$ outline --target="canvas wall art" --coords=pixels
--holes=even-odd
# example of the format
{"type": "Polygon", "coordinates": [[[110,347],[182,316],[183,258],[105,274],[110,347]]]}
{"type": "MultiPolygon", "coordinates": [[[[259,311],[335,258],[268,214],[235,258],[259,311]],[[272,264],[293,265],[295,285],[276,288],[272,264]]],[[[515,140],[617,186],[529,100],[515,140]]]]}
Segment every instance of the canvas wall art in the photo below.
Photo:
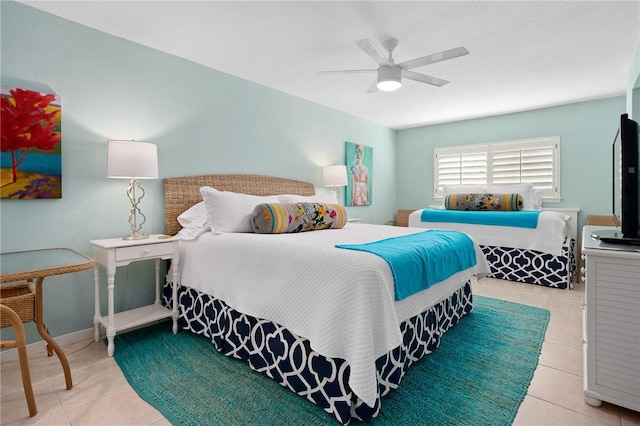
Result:
{"type": "Polygon", "coordinates": [[[1,99],[0,123],[1,129],[0,154],[0,194],[2,199],[27,199],[62,198],[61,156],[61,104],[58,95],[17,88],[3,88],[1,90],[1,99]]]}
{"type": "Polygon", "coordinates": [[[348,182],[345,197],[345,206],[368,206],[372,204],[372,196],[373,148],[365,145],[350,142],[346,142],[346,164],[348,175],[348,182]]]}

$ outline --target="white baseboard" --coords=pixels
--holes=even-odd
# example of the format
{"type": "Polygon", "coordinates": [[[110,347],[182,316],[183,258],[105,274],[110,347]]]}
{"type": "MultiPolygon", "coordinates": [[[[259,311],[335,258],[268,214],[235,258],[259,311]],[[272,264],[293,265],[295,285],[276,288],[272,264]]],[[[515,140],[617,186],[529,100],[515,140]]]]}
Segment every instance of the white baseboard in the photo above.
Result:
{"type": "MultiPolygon", "coordinates": [[[[56,337],[55,338],[56,342],[62,347],[80,342],[92,340],[94,339],[94,327],[91,328],[56,337]]],[[[18,354],[16,348],[0,351],[0,362],[9,362],[18,360],[18,354]]],[[[46,350],[46,341],[41,340],[30,344],[26,346],[28,354],[46,350]]]]}

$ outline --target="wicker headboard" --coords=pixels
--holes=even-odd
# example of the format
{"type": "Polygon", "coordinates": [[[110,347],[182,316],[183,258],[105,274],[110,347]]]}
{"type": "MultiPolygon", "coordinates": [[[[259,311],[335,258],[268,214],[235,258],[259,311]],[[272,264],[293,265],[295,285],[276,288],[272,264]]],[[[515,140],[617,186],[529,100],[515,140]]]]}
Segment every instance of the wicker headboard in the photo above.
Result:
{"type": "Polygon", "coordinates": [[[203,186],[210,186],[221,191],[229,191],[253,195],[264,196],[278,194],[294,194],[306,196],[315,195],[315,189],[313,184],[296,180],[269,176],[246,174],[220,174],[216,175],[206,175],[164,178],[163,181],[165,197],[165,235],[174,235],[182,228],[177,221],[177,217],[190,207],[203,200],[198,189],[203,186]]]}

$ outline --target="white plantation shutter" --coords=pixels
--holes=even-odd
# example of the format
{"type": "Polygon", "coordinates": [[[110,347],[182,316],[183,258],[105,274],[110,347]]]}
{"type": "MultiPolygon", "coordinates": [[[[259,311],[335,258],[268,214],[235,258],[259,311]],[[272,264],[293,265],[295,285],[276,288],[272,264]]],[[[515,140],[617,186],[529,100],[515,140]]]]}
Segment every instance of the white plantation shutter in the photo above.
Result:
{"type": "Polygon", "coordinates": [[[448,150],[441,150],[435,157],[436,165],[435,169],[439,187],[438,190],[442,192],[442,185],[452,185],[461,184],[470,185],[483,184],[487,178],[487,154],[486,150],[471,149],[463,152],[445,152],[448,150]]]}
{"type": "Polygon", "coordinates": [[[535,188],[543,191],[543,197],[549,201],[554,200],[559,200],[560,195],[559,186],[559,156],[560,142],[559,137],[548,137],[544,138],[476,145],[442,148],[435,148],[434,153],[434,197],[442,196],[442,185],[460,184],[473,185],[505,185],[523,183],[532,183],[535,188]]]}

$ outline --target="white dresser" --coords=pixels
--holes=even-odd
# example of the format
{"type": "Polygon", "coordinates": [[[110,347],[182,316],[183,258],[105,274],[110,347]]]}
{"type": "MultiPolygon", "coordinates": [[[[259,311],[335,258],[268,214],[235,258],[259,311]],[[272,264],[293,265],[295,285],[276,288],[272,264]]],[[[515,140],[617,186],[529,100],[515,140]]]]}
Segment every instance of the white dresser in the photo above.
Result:
{"type": "Polygon", "coordinates": [[[593,232],[602,229],[613,229],[601,226],[584,226],[582,236],[583,278],[586,290],[583,318],[584,394],[586,403],[596,407],[605,401],[640,412],[640,246],[620,246],[604,244],[591,236],[593,232]]]}

